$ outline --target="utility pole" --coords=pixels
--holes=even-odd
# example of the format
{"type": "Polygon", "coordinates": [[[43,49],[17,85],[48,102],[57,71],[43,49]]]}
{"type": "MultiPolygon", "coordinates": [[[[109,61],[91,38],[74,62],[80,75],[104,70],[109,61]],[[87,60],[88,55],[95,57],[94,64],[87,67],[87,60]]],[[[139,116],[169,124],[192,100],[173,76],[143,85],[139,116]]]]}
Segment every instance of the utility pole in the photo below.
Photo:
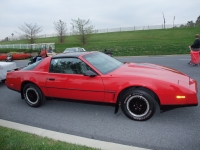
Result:
{"type": "Polygon", "coordinates": [[[175,17],[174,15],[173,23],[173,27],[174,29],[174,25],[175,17]]]}
{"type": "Polygon", "coordinates": [[[163,13],[164,25],[164,30],[165,28],[165,20],[164,13],[163,13]]]}

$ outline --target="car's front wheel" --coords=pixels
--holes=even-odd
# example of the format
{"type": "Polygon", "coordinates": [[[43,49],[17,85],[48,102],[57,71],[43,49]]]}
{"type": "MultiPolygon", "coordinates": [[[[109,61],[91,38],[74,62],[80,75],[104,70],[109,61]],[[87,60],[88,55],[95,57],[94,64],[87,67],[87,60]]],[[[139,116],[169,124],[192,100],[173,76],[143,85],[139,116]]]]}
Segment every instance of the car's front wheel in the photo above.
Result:
{"type": "Polygon", "coordinates": [[[23,94],[26,102],[29,106],[34,107],[38,107],[42,105],[45,101],[45,97],[39,88],[35,85],[31,83],[26,84],[23,88],[23,94]]]}
{"type": "Polygon", "coordinates": [[[156,109],[156,105],[155,100],[152,96],[151,94],[144,90],[140,89],[132,89],[128,91],[122,96],[121,108],[123,112],[128,118],[138,121],[142,121],[150,119],[154,114],[156,109]]]}

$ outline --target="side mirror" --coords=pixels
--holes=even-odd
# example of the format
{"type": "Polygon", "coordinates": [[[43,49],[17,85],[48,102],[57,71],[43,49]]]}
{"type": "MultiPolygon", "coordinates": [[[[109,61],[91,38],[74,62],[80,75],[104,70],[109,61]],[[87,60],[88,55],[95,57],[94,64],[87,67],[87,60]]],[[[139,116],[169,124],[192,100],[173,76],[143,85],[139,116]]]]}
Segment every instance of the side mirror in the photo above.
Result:
{"type": "Polygon", "coordinates": [[[94,77],[98,75],[94,72],[90,70],[88,70],[84,72],[84,76],[94,77]]]}

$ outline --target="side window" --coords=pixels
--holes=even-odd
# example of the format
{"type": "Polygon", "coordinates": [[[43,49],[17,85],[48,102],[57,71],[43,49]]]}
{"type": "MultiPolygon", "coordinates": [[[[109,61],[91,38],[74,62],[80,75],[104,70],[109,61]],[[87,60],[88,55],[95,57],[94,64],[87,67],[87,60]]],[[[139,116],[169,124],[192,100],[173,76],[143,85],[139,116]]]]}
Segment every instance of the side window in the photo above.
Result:
{"type": "Polygon", "coordinates": [[[85,71],[90,70],[92,69],[82,61],[80,59],[76,58],[54,58],[56,59],[52,59],[51,62],[50,68],[50,72],[54,73],[58,73],[73,74],[83,74],[85,71]]]}

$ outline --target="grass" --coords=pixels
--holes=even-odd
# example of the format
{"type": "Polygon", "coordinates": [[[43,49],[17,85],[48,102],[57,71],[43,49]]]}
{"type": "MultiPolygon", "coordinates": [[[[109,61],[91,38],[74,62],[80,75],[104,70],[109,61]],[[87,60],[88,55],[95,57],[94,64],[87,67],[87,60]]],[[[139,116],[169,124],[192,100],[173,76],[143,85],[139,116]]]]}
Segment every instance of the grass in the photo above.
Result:
{"type": "Polygon", "coordinates": [[[44,150],[48,150],[52,149],[57,150],[96,150],[98,149],[90,148],[85,146],[81,146],[73,144],[65,143],[66,142],[56,141],[51,139],[45,138],[32,134],[31,134],[24,132],[18,131],[16,130],[3,127],[0,126],[0,149],[3,150],[44,150]]]}
{"type": "MultiPolygon", "coordinates": [[[[104,49],[108,49],[113,51],[115,56],[128,56],[133,55],[131,56],[144,55],[158,55],[181,54],[188,54],[189,52],[188,46],[194,42],[194,35],[200,32],[200,27],[190,27],[186,28],[176,28],[168,29],[146,30],[135,31],[117,32],[109,33],[93,34],[90,39],[86,45],[81,45],[77,40],[75,36],[66,36],[66,42],[62,44],[59,43],[56,37],[46,38],[37,39],[37,43],[46,43],[44,42],[50,43],[52,42],[56,44],[56,52],[63,52],[65,48],[70,47],[83,47],[87,50],[91,51],[94,50],[99,51],[103,51],[104,49]]],[[[28,42],[25,40],[18,41],[0,42],[0,44],[23,44],[28,42]]]]}

